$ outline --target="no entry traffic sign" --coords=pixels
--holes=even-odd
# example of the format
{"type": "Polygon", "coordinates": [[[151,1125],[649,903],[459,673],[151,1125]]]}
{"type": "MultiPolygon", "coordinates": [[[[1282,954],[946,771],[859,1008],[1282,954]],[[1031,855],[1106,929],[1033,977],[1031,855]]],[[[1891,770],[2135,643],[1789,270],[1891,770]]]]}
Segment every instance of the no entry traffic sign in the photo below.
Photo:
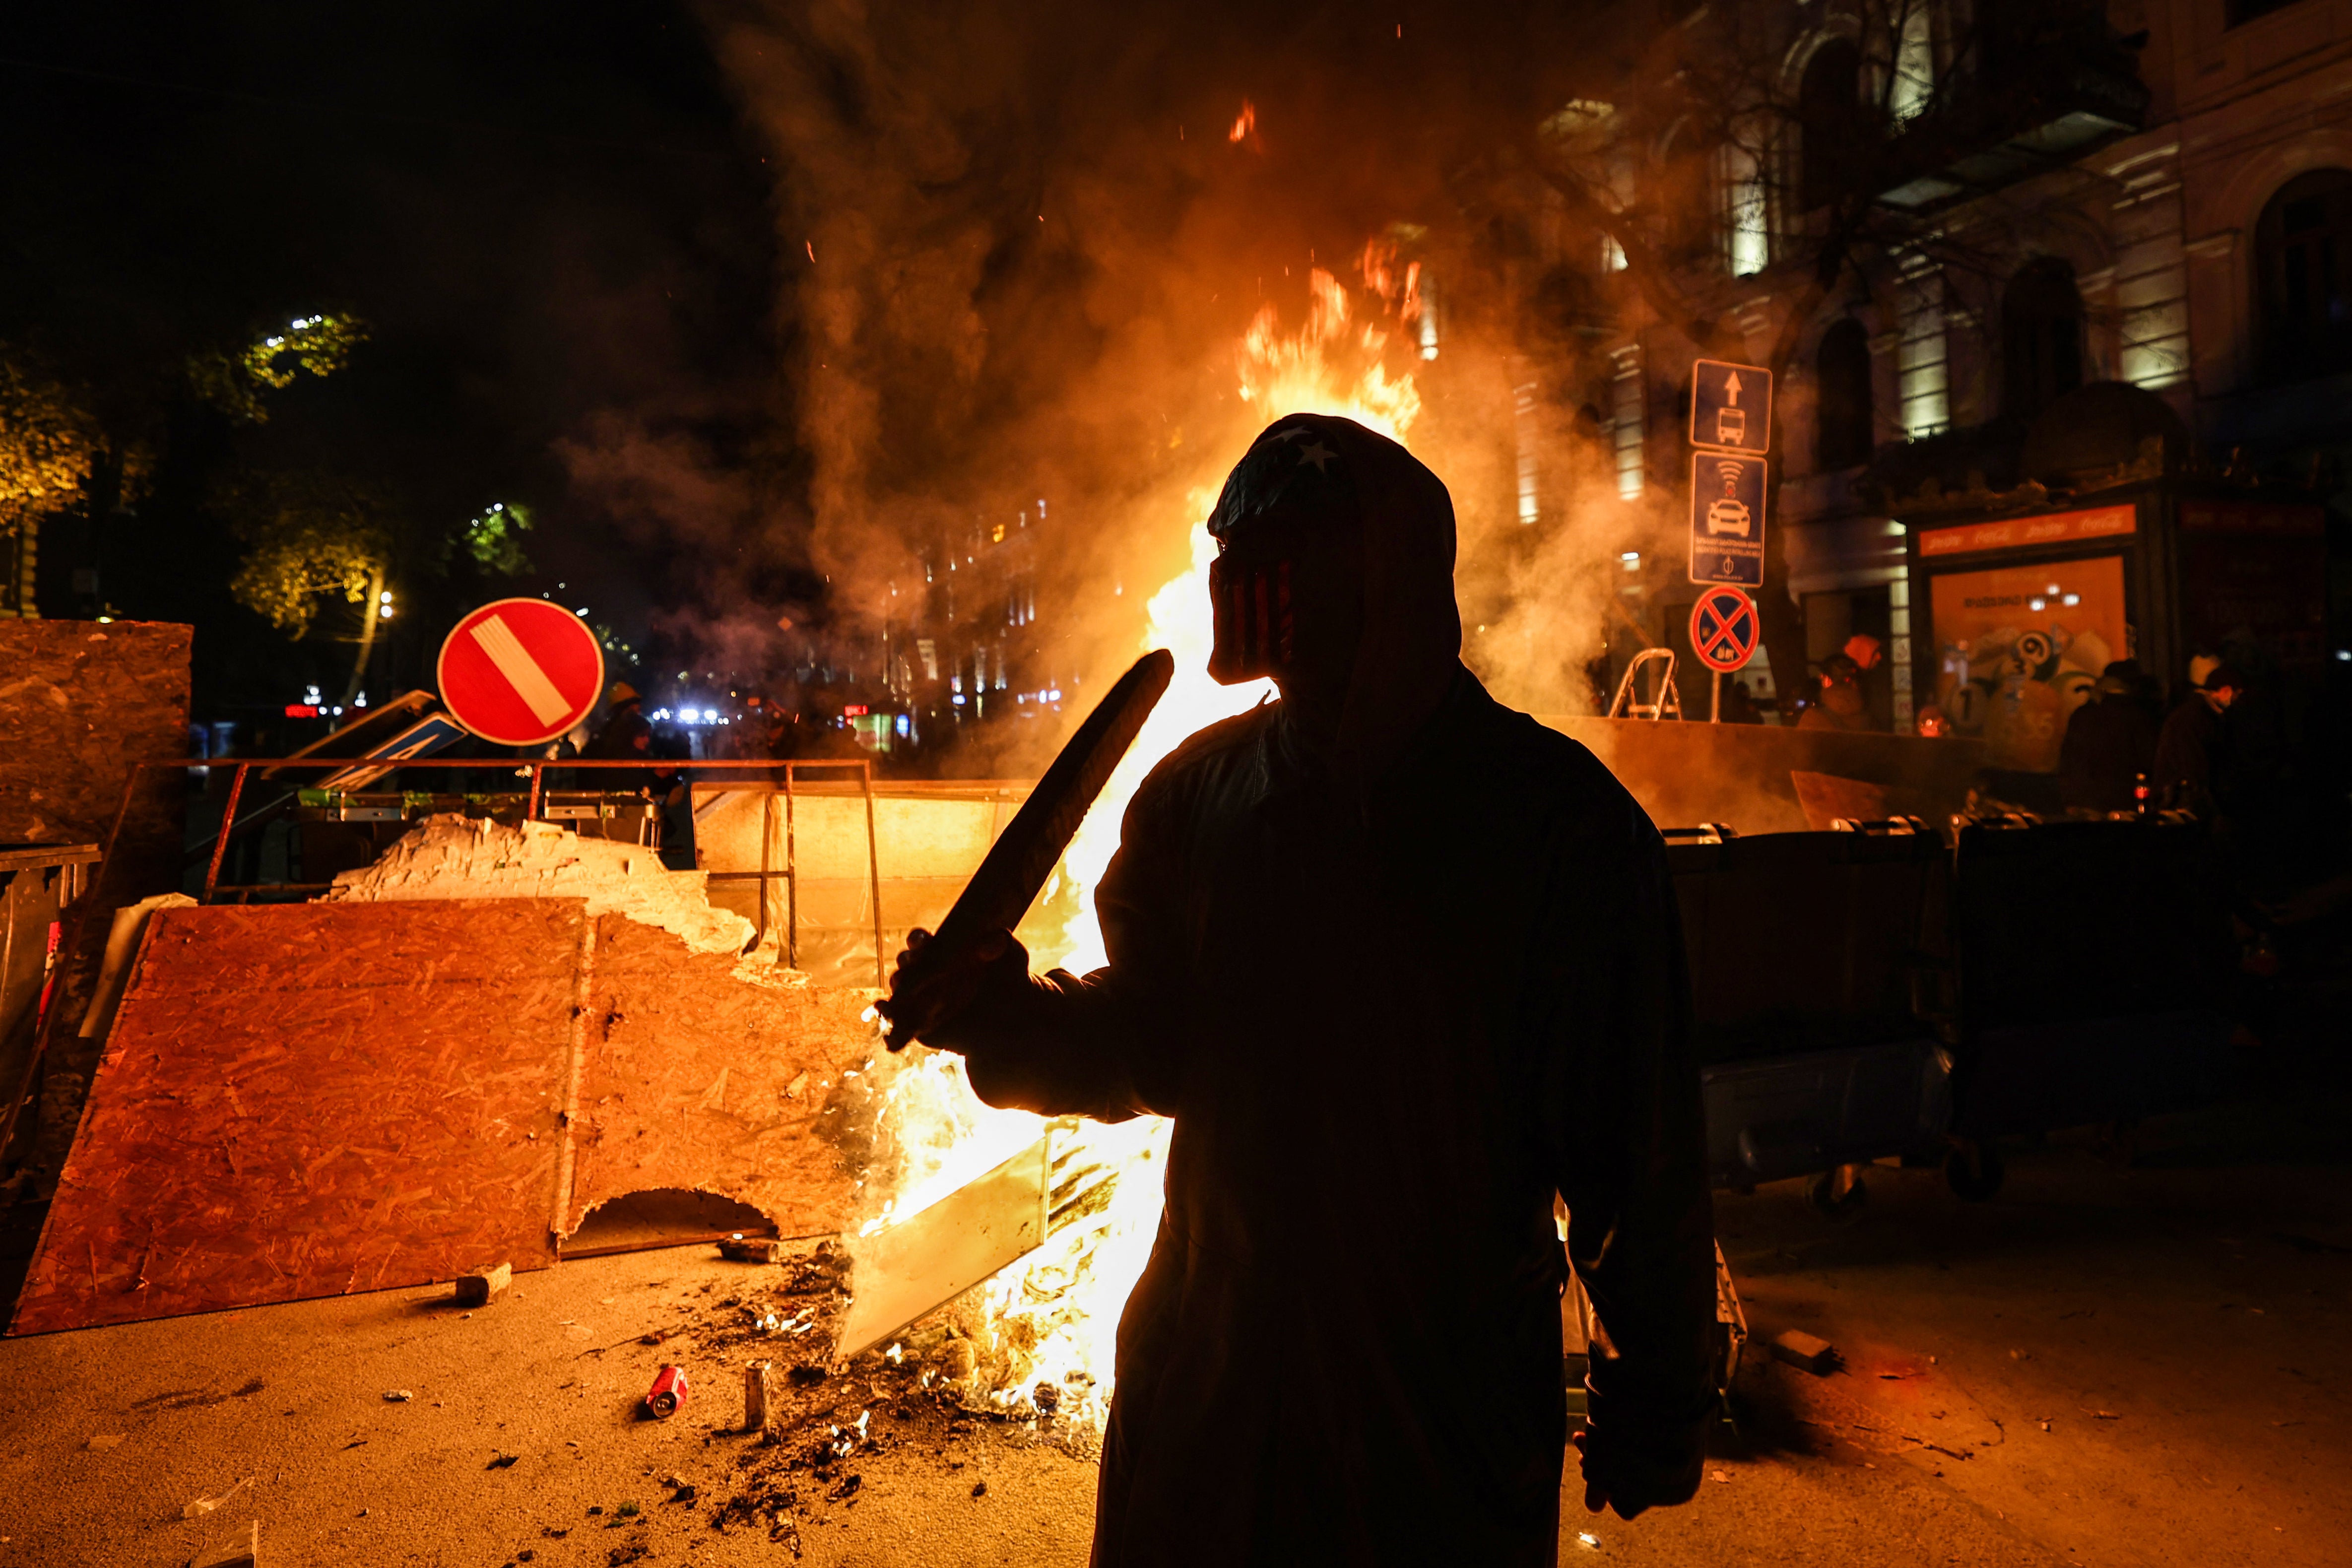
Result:
{"type": "Polygon", "coordinates": [[[592,711],[603,684],[604,668],[600,644],[584,621],[547,600],[516,597],[493,602],[464,616],[443,643],[436,673],[442,700],[452,717],[476,736],[501,744],[533,745],[564,734],[592,711]]]}
{"type": "Polygon", "coordinates": [[[1759,616],[1754,601],[1738,588],[1717,586],[1704,592],[1694,607],[1690,626],[1690,642],[1696,657],[1709,668],[1720,673],[1735,672],[1748,664],[1757,649],[1759,635],[1759,616]]]}

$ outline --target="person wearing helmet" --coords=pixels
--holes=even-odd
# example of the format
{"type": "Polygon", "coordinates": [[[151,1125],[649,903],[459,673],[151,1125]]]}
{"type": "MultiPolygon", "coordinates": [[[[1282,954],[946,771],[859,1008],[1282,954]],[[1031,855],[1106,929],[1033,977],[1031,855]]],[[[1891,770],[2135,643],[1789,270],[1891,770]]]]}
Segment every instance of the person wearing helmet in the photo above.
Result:
{"type": "MultiPolygon", "coordinates": [[[[655,743],[654,728],[643,713],[641,695],[626,681],[614,681],[607,692],[607,717],[582,755],[588,760],[622,761],[652,757],[655,743]]],[[[588,788],[605,793],[633,793],[647,788],[653,780],[650,771],[614,768],[581,770],[588,788]]]]}
{"type": "Polygon", "coordinates": [[[1097,897],[1108,963],[1087,975],[1031,973],[1025,951],[1002,932],[969,961],[901,954],[890,1016],[928,1044],[964,1053],[974,1091],[992,1104],[1115,1121],[1148,1112],[1174,1118],[1160,1235],[1123,1315],[1097,1504],[1095,1565],[1553,1563],[1566,1433],[1559,1298],[1572,1265],[1606,1331],[1589,1373],[1589,1430],[1580,1436],[1585,1506],[1632,1515],[1694,1495],[1715,1400],[1708,1359],[1715,1309],[1712,1226],[1681,929],[1660,836],[1637,804],[1584,746],[1496,703],[1460,662],[1453,509],[1444,484],[1401,447],[1344,418],[1292,415],[1267,426],[1231,474],[1210,521],[1217,680],[1272,679],[1280,698],[1197,732],[1156,766],[1134,795],[1097,897]],[[1554,1228],[1555,1193],[1570,1210],[1566,1247],[1554,1228]]]}

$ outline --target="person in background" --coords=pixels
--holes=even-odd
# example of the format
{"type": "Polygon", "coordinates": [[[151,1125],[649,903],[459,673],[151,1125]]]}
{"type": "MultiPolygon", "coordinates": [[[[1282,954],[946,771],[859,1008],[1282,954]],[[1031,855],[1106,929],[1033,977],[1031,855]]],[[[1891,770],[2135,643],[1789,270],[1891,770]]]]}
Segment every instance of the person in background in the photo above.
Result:
{"type": "Polygon", "coordinates": [[[2191,691],[2165,721],[2157,742],[2149,781],[2156,798],[2172,806],[2210,816],[2218,814],[2225,789],[2227,730],[2224,717],[2246,684],[2243,676],[2233,667],[2208,654],[2191,659],[2189,673],[2191,691]]]}
{"type": "Polygon", "coordinates": [[[2136,659],[2121,659],[2105,665],[2091,700],[2076,709],[2069,721],[2060,752],[2060,789],[2063,805],[2070,811],[2101,815],[2135,810],[2139,783],[2154,767],[2159,729],[2139,702],[2140,668],[2136,659]]]}
{"type": "Polygon", "coordinates": [[[1859,680],[1860,668],[1850,656],[1838,652],[1822,661],[1819,690],[1816,700],[1806,708],[1797,725],[1799,729],[1862,731],[1871,729],[1859,680]]]}
{"type": "MultiPolygon", "coordinates": [[[[691,870],[697,864],[691,785],[692,773],[684,769],[656,767],[649,771],[646,785],[662,822],[660,858],[667,869],[691,870]]],[[[657,760],[676,762],[692,760],[692,738],[680,727],[667,723],[652,731],[649,755],[657,760]]]]}
{"type": "Polygon", "coordinates": [[[1762,716],[1743,678],[1729,678],[1724,689],[1720,721],[1727,723],[1762,724],[1762,716]]]}
{"type": "MultiPolygon", "coordinates": [[[[583,760],[617,761],[651,758],[655,735],[652,725],[644,714],[640,694],[626,681],[615,681],[607,691],[607,717],[583,753],[583,760]]],[[[585,787],[603,793],[635,793],[647,788],[651,781],[647,773],[632,769],[601,768],[580,770],[585,787]]]]}

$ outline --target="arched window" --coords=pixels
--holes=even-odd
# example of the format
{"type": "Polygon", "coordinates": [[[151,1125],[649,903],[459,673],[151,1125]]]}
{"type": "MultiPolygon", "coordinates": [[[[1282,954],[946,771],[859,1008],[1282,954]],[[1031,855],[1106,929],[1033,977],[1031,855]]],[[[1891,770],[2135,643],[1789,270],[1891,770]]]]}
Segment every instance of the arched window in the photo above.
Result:
{"type": "Polygon", "coordinates": [[[1858,321],[1847,317],[1832,324],[1823,334],[1815,357],[1818,387],[1817,467],[1823,470],[1846,468],[1868,462],[1874,448],[1873,366],[1866,331],[1858,321]]]}
{"type": "Polygon", "coordinates": [[[2084,311],[2070,265],[2060,259],[2044,257],[2031,262],[2010,281],[2001,299],[2005,412],[2020,420],[2029,420],[2058,396],[2084,384],[2084,311]]]}
{"type": "Polygon", "coordinates": [[[2282,185],[2263,211],[2255,232],[2265,372],[2273,379],[2301,379],[2352,368],[2352,171],[2330,169],[2308,172],[2282,185]]]}
{"type": "Polygon", "coordinates": [[[1799,116],[1801,133],[1799,193],[1801,208],[1809,212],[1843,195],[1859,174],[1858,155],[1867,144],[1864,135],[1867,118],[1861,98],[1862,58],[1853,41],[1841,37],[1822,43],[1808,61],[1799,89],[1799,116]]]}

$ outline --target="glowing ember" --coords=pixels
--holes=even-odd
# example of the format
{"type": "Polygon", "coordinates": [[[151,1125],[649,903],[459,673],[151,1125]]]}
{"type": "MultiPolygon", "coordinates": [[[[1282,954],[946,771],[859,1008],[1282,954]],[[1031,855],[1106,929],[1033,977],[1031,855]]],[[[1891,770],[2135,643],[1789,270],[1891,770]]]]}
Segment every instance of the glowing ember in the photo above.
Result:
{"type": "MultiPolygon", "coordinates": [[[[1030,1403],[1040,1380],[1059,1385],[1056,1419],[1084,1430],[1098,1428],[1108,1409],[1117,1320],[1148,1258],[1160,1217],[1169,1121],[1143,1117],[1122,1124],[1062,1123],[1055,1131],[1055,1208],[1066,1214],[1041,1248],[984,1286],[986,1338],[978,1347],[977,1393],[1005,1408],[1030,1403]]],[[[1205,673],[1213,634],[1206,577],[1216,548],[1201,521],[1215,502],[1215,488],[1202,485],[1187,495],[1192,545],[1191,566],[1149,600],[1149,631],[1137,651],[1165,647],[1175,655],[1176,678],[1070,845],[1061,868],[1069,888],[1047,887],[1047,904],[1061,891],[1074,913],[1054,941],[1036,943],[1034,963],[1084,972],[1105,962],[1092,893],[1118,845],[1127,804],[1149,771],[1191,733],[1263,701],[1269,683],[1221,687],[1205,673]]],[[[1381,361],[1390,325],[1386,316],[1357,321],[1348,293],[1328,272],[1313,271],[1309,319],[1298,332],[1286,336],[1272,305],[1261,310],[1238,347],[1242,397],[1265,415],[1311,412],[1342,415],[1402,440],[1421,409],[1411,374],[1390,375],[1381,361]]],[[[898,1191],[868,1232],[918,1211],[997,1164],[1041,1135],[1040,1118],[984,1107],[971,1092],[958,1056],[917,1051],[888,1088],[883,1122],[899,1164],[898,1191]]],[[[1394,274],[1384,251],[1371,247],[1362,263],[1367,283],[1404,320],[1417,308],[1412,273],[1394,274]]]]}

